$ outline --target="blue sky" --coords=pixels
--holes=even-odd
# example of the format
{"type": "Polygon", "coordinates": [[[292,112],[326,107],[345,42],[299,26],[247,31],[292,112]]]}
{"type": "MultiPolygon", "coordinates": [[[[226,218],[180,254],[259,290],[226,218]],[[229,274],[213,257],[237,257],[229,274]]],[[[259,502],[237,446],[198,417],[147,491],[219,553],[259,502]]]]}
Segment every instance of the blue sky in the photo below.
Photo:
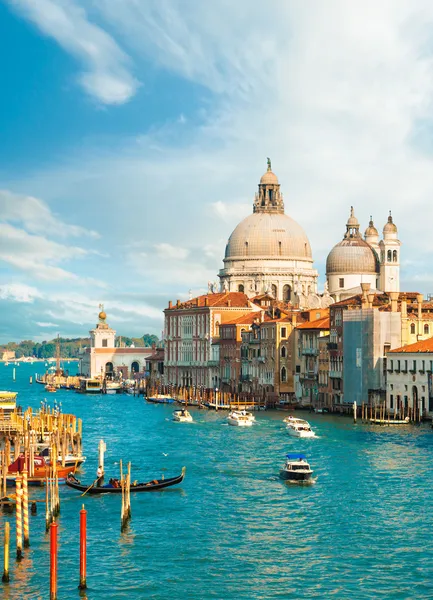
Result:
{"type": "Polygon", "coordinates": [[[430,2],[368,1],[359,6],[339,1],[301,3],[289,0],[254,1],[148,0],[7,0],[0,4],[1,84],[0,117],[0,340],[84,335],[95,320],[99,302],[105,302],[110,324],[123,334],[161,333],[163,308],[172,300],[204,291],[221,266],[226,240],[240,219],[250,213],[256,186],[270,156],[284,193],[286,210],[307,231],[323,284],[326,255],[341,238],[351,204],[364,228],[371,213],[380,230],[391,208],[402,242],[402,289],[433,293],[431,217],[433,185],[431,134],[433,8],[430,2]]]}

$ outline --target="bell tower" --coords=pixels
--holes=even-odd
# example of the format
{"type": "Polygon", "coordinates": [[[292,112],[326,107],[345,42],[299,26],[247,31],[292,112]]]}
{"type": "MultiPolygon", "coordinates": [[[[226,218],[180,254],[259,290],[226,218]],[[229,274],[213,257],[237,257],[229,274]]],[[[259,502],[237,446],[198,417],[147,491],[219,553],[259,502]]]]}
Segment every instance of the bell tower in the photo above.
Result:
{"type": "Polygon", "coordinates": [[[109,327],[106,321],[107,316],[105,312],[102,304],[99,305],[100,311],[98,317],[99,317],[99,321],[95,328],[90,331],[91,345],[92,348],[115,348],[115,341],[116,331],[109,327]]]}
{"type": "Polygon", "coordinates": [[[380,290],[386,292],[400,292],[400,249],[401,243],[398,239],[398,231],[396,226],[393,221],[391,210],[388,219],[383,229],[383,240],[381,240],[379,245],[380,249],[380,290]]]}

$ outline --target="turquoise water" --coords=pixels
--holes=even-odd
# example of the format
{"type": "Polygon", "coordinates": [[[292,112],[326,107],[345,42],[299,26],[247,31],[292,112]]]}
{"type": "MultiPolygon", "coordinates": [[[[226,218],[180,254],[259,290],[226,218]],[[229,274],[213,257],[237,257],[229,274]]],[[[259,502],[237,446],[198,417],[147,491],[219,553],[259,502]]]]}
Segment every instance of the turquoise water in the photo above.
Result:
{"type": "MultiPolygon", "coordinates": [[[[192,411],[195,424],[174,423],[170,419],[173,407],[155,406],[130,396],[86,396],[64,391],[47,395],[42,386],[28,384],[28,377],[38,369],[28,364],[17,367],[17,381],[12,383],[12,366],[0,366],[0,389],[17,389],[21,405],[38,408],[42,398],[61,400],[64,412],[72,412],[84,419],[84,449],[88,459],[80,478],[89,483],[96,477],[98,440],[102,437],[107,444],[106,473],[117,476],[119,459],[132,462],[132,478],[141,480],[176,475],[185,464],[187,474],[182,486],[157,493],[132,495],[132,520],[128,532],[120,534],[120,497],[80,497],[78,493],[62,487],[59,526],[59,600],[78,598],[78,547],[79,513],[83,500],[88,513],[88,599],[246,599],[288,598],[386,599],[433,598],[433,551],[431,542],[433,489],[432,430],[428,427],[392,429],[355,425],[347,418],[305,414],[319,437],[313,440],[296,440],[286,435],[282,420],[286,413],[258,412],[256,426],[246,429],[226,426],[223,412],[192,411]],[[278,480],[278,472],[287,451],[305,451],[318,478],[315,486],[299,487],[278,480]]],[[[31,547],[19,565],[12,561],[11,584],[3,589],[4,599],[46,599],[49,591],[49,546],[44,527],[44,510],[40,504],[38,515],[31,518],[31,547]]],[[[0,515],[2,528],[5,519],[14,520],[8,515],[0,515]]]]}

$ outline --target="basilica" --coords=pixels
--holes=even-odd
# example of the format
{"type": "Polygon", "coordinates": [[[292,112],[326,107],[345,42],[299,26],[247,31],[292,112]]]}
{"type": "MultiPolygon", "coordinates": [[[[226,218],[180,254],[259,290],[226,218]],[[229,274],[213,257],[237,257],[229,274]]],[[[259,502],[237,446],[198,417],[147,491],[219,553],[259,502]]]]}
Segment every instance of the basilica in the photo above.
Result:
{"type": "Polygon", "coordinates": [[[369,283],[372,292],[394,292],[399,290],[400,244],[397,229],[390,214],[384,227],[382,241],[372,219],[362,238],[360,227],[352,206],[343,239],[335,245],[327,257],[325,290],[319,294],[317,285],[318,273],[314,268],[310,242],[303,228],[285,212],[283,197],[278,178],[272,170],[269,158],[267,170],[261,178],[253,204],[253,212],[240,223],[229,237],[223,261],[224,266],[219,273],[221,292],[242,292],[251,298],[261,294],[268,294],[276,300],[294,304],[302,308],[325,308],[331,304],[361,292],[361,283],[369,283]]]}

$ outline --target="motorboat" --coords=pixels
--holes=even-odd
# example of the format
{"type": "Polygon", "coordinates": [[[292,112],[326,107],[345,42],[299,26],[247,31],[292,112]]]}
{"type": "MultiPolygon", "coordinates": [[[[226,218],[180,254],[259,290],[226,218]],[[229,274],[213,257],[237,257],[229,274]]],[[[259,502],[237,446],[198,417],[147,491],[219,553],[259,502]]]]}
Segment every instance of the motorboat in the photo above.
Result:
{"type": "Polygon", "coordinates": [[[102,385],[100,380],[95,378],[80,378],[80,387],[79,391],[82,393],[101,393],[102,389],[102,385]]]}
{"type": "Polygon", "coordinates": [[[252,426],[256,418],[250,413],[246,411],[241,411],[233,410],[228,414],[227,420],[229,425],[246,427],[248,426],[252,426]]]}
{"type": "Polygon", "coordinates": [[[297,417],[291,415],[286,417],[283,420],[284,423],[306,423],[308,422],[303,419],[301,419],[297,417]]]}
{"type": "Polygon", "coordinates": [[[295,483],[313,483],[312,476],[313,472],[310,467],[309,463],[308,463],[304,454],[292,453],[286,454],[286,461],[280,472],[280,478],[295,483]]]}
{"type": "MultiPolygon", "coordinates": [[[[83,484],[72,475],[69,475],[66,480],[66,485],[81,492],[85,492],[89,495],[114,493],[121,494],[123,490],[118,479],[111,479],[108,484],[101,486],[94,485],[88,486],[83,484]]],[[[181,483],[185,476],[186,469],[184,466],[180,475],[167,479],[163,478],[141,483],[131,483],[130,488],[130,492],[144,492],[160,490],[181,483]]]]}
{"type": "MultiPolygon", "coordinates": [[[[65,464],[65,467],[69,467],[79,468],[86,460],[86,456],[79,456],[71,454],[66,455],[64,460],[65,464]]],[[[51,465],[50,452],[50,448],[46,444],[42,445],[38,445],[39,453],[44,459],[47,465],[51,465]]],[[[62,458],[60,454],[58,456],[57,464],[62,464],[62,458]]]]}
{"type": "Polygon", "coordinates": [[[106,381],[105,384],[105,389],[107,394],[112,394],[121,393],[122,391],[122,385],[120,382],[116,381],[106,381]]]}
{"type": "MultiPolygon", "coordinates": [[[[52,467],[46,464],[44,456],[35,456],[33,460],[33,476],[29,478],[29,485],[44,485],[46,478],[52,476],[52,467]]],[[[7,480],[8,485],[14,484],[17,476],[23,472],[26,467],[29,473],[29,458],[26,459],[22,454],[8,467],[7,480]]],[[[56,475],[59,481],[59,483],[64,481],[67,476],[70,472],[75,470],[75,465],[62,467],[61,464],[57,463],[56,468],[56,475]]]]}
{"type": "Polygon", "coordinates": [[[48,383],[49,384],[45,385],[45,390],[48,392],[56,392],[57,388],[54,384],[48,383]]]}
{"type": "Polygon", "coordinates": [[[175,402],[174,398],[168,395],[161,394],[157,394],[157,395],[149,397],[146,398],[148,402],[162,404],[171,404],[175,402]]]}
{"type": "Polygon", "coordinates": [[[307,421],[300,419],[295,419],[288,422],[286,428],[288,434],[295,437],[304,438],[311,438],[316,437],[314,430],[313,432],[310,425],[307,421]]]}
{"type": "Polygon", "coordinates": [[[193,417],[186,408],[184,409],[177,410],[173,412],[173,421],[180,422],[189,422],[189,423],[193,422],[193,417]]]}

